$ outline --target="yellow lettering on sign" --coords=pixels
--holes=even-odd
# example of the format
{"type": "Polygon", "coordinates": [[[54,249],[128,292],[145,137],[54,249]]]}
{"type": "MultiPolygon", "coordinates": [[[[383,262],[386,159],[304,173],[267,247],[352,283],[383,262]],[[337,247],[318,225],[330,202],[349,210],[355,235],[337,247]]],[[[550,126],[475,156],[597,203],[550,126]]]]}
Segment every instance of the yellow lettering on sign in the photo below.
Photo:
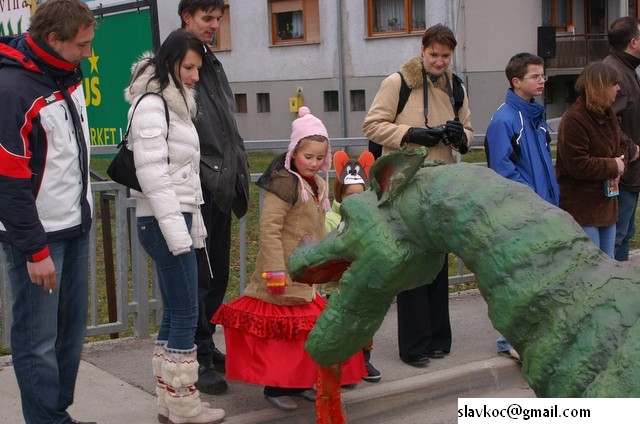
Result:
{"type": "Polygon", "coordinates": [[[91,145],[110,145],[117,144],[121,141],[116,138],[116,128],[90,128],[91,145]]]}
{"type": "Polygon", "coordinates": [[[83,85],[85,92],[85,104],[88,106],[99,106],[101,102],[101,93],[99,87],[100,80],[98,76],[84,78],[83,85]]]}

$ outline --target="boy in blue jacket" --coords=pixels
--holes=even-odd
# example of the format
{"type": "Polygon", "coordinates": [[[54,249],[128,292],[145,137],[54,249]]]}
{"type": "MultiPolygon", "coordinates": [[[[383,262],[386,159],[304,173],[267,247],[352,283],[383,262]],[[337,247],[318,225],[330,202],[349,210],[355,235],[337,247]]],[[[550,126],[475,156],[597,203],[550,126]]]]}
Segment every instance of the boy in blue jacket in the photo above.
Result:
{"type": "MultiPolygon", "coordinates": [[[[509,60],[505,70],[510,87],[507,91],[505,101],[495,112],[487,129],[485,141],[485,150],[488,166],[499,174],[506,178],[526,185],[536,192],[540,197],[556,206],[559,206],[559,189],[554,170],[550,148],[551,139],[546,121],[545,107],[533,98],[542,95],[547,78],[544,72],[544,61],[541,57],[528,53],[518,53],[509,60]]],[[[518,353],[504,337],[500,336],[497,342],[498,353],[520,361],[518,353]]]]}

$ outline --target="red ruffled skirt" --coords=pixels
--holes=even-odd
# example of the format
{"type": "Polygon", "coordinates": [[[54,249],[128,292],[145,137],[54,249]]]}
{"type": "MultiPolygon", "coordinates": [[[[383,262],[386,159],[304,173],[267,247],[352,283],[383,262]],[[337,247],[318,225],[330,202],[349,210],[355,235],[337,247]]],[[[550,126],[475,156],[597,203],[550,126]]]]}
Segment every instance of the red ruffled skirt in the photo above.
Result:
{"type": "MultiPolygon", "coordinates": [[[[304,349],[304,344],[317,319],[327,303],[322,297],[318,296],[308,304],[292,306],[277,305],[243,295],[236,300],[221,306],[210,321],[223,326],[226,345],[226,375],[228,379],[269,386],[287,388],[312,388],[318,377],[318,365],[304,349]]],[[[359,352],[342,363],[342,384],[359,383],[362,377],[367,375],[363,354],[359,352]]]]}

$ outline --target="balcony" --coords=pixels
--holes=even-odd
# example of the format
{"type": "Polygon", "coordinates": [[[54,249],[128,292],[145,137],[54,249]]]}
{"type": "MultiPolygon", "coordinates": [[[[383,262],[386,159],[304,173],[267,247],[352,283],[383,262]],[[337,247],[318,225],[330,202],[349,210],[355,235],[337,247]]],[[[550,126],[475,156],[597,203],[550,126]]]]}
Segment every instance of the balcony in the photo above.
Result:
{"type": "Polygon", "coordinates": [[[561,70],[576,69],[582,69],[590,62],[602,59],[608,54],[609,46],[607,38],[605,34],[590,34],[572,35],[556,35],[556,57],[545,60],[547,69],[561,70]]]}

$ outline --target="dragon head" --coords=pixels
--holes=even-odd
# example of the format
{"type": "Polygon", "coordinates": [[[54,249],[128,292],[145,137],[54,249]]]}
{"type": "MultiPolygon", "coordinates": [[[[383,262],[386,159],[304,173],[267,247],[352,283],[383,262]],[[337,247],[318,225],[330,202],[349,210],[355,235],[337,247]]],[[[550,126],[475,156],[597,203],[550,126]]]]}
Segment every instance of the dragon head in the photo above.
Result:
{"type": "Polygon", "coordinates": [[[445,252],[425,252],[424,247],[412,242],[412,230],[400,216],[403,212],[395,207],[393,201],[405,188],[424,163],[426,152],[425,148],[413,151],[388,154],[376,161],[371,170],[371,189],[355,196],[350,196],[341,203],[342,223],[322,240],[317,242],[303,242],[291,255],[288,262],[289,272],[296,281],[316,285],[339,280],[339,287],[329,299],[329,305],[317,322],[307,341],[307,349],[318,363],[328,365],[342,361],[362,348],[380,326],[394,297],[400,292],[432,281],[444,264],[445,252]]]}

